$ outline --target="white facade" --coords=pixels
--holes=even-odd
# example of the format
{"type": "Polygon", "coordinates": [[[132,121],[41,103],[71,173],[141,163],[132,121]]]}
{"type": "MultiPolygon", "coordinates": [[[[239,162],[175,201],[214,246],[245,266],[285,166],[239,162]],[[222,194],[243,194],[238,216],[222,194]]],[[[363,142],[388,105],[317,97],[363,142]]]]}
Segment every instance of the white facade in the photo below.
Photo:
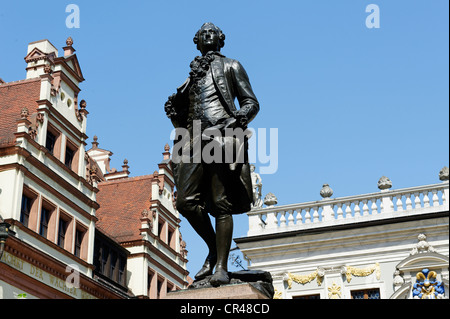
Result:
{"type": "Polygon", "coordinates": [[[436,280],[443,282],[446,294],[438,296],[448,298],[448,259],[449,251],[448,178],[442,182],[430,185],[394,190],[389,190],[390,186],[380,187],[381,191],[376,193],[331,199],[329,194],[319,201],[255,209],[248,213],[249,219],[248,237],[234,239],[249,264],[249,269],[267,270],[272,274],[276,291],[275,298],[286,299],[301,298],[340,299],[378,297],[382,299],[397,298],[412,298],[412,287],[416,281],[416,274],[426,267],[436,272],[436,280]],[[420,245],[432,247],[428,250],[416,250],[420,245]]]}

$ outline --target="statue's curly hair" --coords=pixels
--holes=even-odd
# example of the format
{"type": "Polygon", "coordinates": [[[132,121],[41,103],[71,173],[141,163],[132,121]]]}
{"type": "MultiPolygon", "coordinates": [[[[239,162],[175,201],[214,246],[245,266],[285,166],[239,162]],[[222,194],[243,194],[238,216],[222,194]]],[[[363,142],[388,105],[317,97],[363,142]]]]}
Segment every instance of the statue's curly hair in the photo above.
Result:
{"type": "Polygon", "coordinates": [[[210,22],[205,22],[201,27],[196,33],[193,39],[193,42],[197,45],[197,49],[200,50],[199,45],[199,36],[202,29],[206,26],[211,26],[215,28],[219,35],[219,44],[220,48],[224,47],[225,43],[225,35],[219,27],[210,22]]]}

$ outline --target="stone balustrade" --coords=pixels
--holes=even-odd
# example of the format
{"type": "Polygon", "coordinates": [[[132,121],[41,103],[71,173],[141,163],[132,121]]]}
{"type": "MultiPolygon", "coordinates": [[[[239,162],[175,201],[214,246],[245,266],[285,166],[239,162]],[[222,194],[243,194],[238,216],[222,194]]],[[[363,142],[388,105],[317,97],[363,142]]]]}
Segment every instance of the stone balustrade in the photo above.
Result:
{"type": "Polygon", "coordinates": [[[378,184],[381,191],[374,193],[330,199],[328,196],[321,200],[295,204],[275,206],[255,209],[247,213],[249,220],[249,227],[248,236],[254,236],[307,229],[378,220],[394,218],[411,215],[437,213],[449,210],[449,188],[448,177],[440,183],[429,185],[392,190],[388,189],[393,185],[387,178],[383,177],[378,184]],[[389,182],[386,187],[385,179],[389,182]]]}

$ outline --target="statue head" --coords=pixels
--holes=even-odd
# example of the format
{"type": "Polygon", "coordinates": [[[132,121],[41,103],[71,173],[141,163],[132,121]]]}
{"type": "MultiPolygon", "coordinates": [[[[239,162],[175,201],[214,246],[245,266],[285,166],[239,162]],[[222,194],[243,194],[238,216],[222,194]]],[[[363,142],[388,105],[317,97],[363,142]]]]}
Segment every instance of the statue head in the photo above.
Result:
{"type": "Polygon", "coordinates": [[[195,35],[193,39],[194,43],[197,45],[197,49],[201,51],[202,54],[206,54],[209,51],[219,51],[224,46],[225,36],[220,28],[216,26],[211,22],[207,22],[202,25],[195,35]]]}
{"type": "Polygon", "coordinates": [[[251,172],[254,172],[255,170],[255,165],[254,164],[250,164],[250,168],[251,172]]]}

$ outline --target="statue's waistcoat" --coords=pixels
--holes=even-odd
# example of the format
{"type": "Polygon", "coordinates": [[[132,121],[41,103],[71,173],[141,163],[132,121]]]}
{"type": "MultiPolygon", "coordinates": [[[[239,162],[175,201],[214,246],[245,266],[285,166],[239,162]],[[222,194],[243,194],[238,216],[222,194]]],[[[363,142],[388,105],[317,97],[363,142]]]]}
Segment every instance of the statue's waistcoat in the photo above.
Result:
{"type": "MultiPolygon", "coordinates": [[[[227,63],[224,62],[225,58],[221,56],[217,56],[211,63],[210,70],[211,70],[212,78],[220,95],[221,101],[224,101],[223,106],[227,112],[227,113],[232,114],[236,111],[236,107],[234,103],[234,98],[233,87],[228,82],[232,81],[229,69],[225,75],[225,70],[227,63]]],[[[187,94],[189,86],[191,80],[189,77],[181,86],[177,88],[177,91],[183,94],[187,94]]]]}
{"type": "Polygon", "coordinates": [[[192,86],[189,91],[189,118],[188,122],[195,120],[201,120],[204,127],[214,125],[221,119],[229,118],[230,116],[221,101],[222,99],[219,91],[214,83],[211,68],[207,72],[205,76],[192,86]]]}

